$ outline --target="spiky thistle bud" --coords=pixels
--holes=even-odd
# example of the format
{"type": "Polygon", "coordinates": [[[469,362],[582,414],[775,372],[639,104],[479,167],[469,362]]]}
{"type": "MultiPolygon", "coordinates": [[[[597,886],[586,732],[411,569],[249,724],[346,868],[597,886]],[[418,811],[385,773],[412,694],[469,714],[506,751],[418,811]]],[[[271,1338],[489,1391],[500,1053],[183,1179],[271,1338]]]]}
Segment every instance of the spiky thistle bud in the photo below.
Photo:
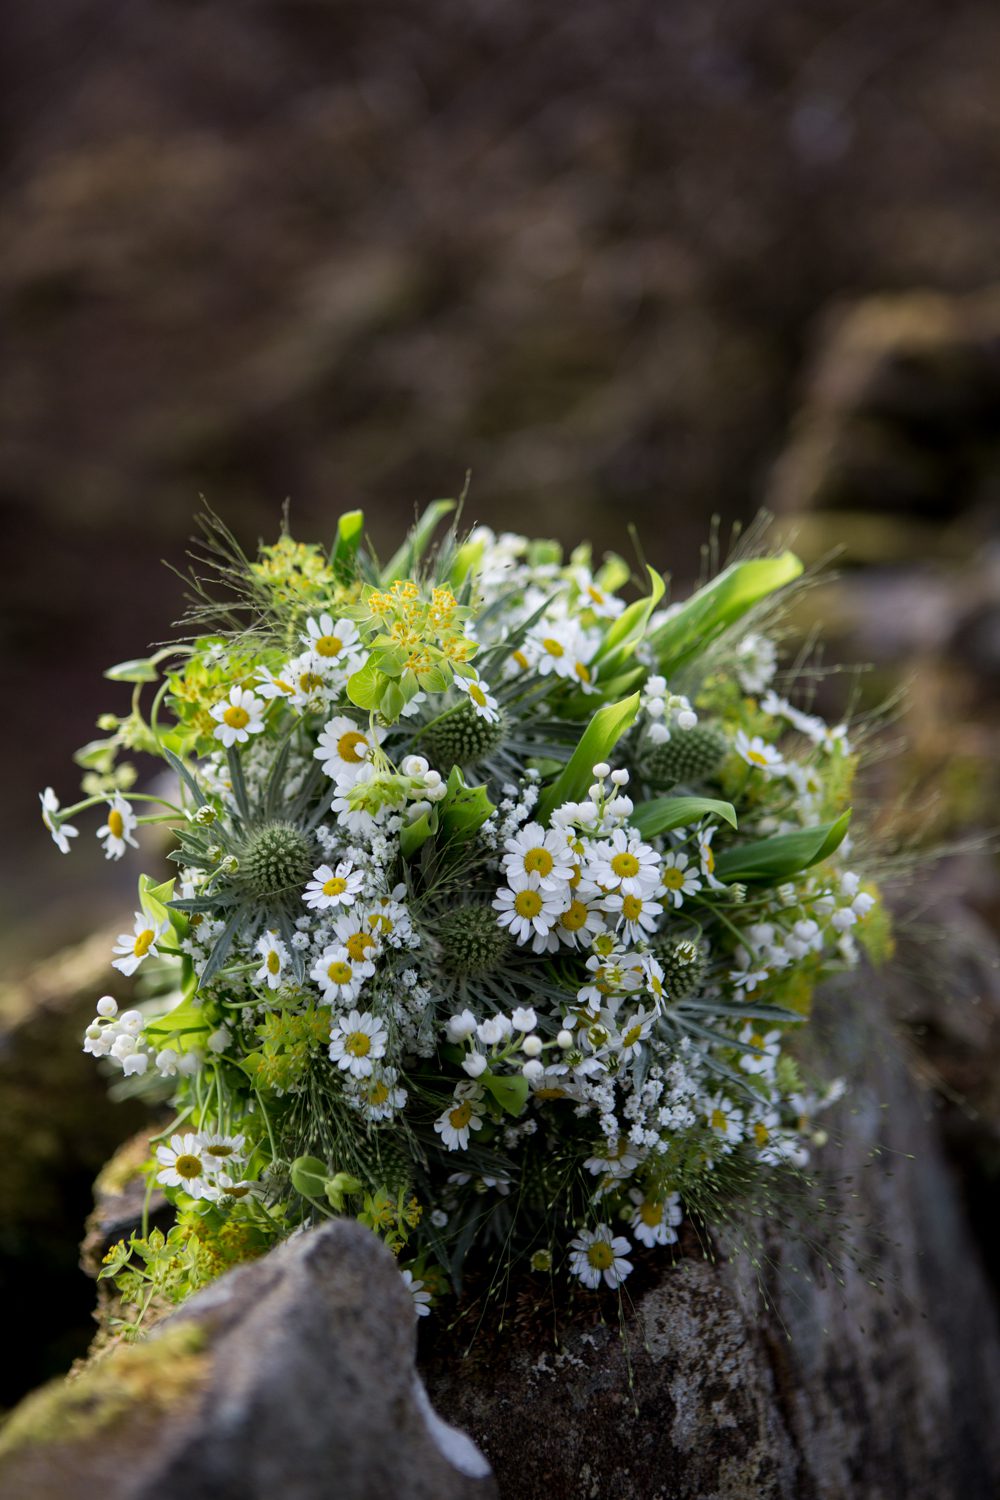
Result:
{"type": "Polygon", "coordinates": [[[649,746],[644,753],[638,770],[643,779],[653,787],[668,788],[678,783],[695,784],[707,778],[716,770],[729,751],[729,742],[724,733],[709,727],[699,726],[689,730],[674,732],[669,741],[660,745],[649,746]]]}
{"type": "Polygon", "coordinates": [[[481,762],[495,752],[507,737],[507,718],[502,712],[498,721],[492,724],[477,713],[473,704],[466,699],[428,727],[421,738],[421,744],[432,763],[440,767],[463,766],[481,762]]]}
{"type": "Polygon", "coordinates": [[[490,905],[478,904],[452,910],[443,917],[438,925],[436,935],[440,944],[442,966],[449,973],[458,977],[469,977],[494,972],[502,966],[511,949],[511,939],[508,931],[498,925],[496,913],[490,905]]]}
{"type": "Polygon", "coordinates": [[[315,852],[311,838],[299,828],[287,822],[275,821],[263,825],[250,834],[240,854],[239,867],[240,879],[252,896],[262,901],[284,895],[306,884],[312,872],[315,852]]]}
{"type": "Polygon", "coordinates": [[[703,946],[694,940],[686,939],[660,939],[654,944],[653,951],[663,970],[664,976],[663,983],[668,1000],[675,1002],[688,997],[698,989],[704,976],[707,955],[703,946]]]}

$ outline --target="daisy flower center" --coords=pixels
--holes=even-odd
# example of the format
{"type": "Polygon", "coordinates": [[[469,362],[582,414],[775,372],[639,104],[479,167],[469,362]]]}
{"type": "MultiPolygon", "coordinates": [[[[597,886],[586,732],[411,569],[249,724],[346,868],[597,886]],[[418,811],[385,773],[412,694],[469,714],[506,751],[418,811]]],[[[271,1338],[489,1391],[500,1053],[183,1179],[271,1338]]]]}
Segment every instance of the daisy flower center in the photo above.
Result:
{"type": "Polygon", "coordinates": [[[523,862],[525,871],[529,873],[536,873],[544,877],[550,874],[554,866],[554,859],[550,852],[543,847],[535,847],[526,852],[523,862]]]}
{"type": "Polygon", "coordinates": [[[457,1131],[467,1127],[472,1117],[472,1107],[470,1101],[466,1100],[449,1112],[449,1121],[452,1127],[457,1131]]]}
{"type": "Polygon", "coordinates": [[[379,1081],[370,1088],[367,1092],[368,1102],[374,1106],[381,1106],[387,1100],[389,1093],[389,1089],[385,1082],[379,1081]]]}
{"type": "Polygon", "coordinates": [[[766,1126],[761,1122],[757,1122],[754,1127],[754,1133],[755,1141],[758,1147],[763,1147],[769,1139],[769,1132],[766,1126]]]}
{"type": "Polygon", "coordinates": [[[634,921],[639,918],[643,910],[643,903],[641,898],[631,895],[627,895],[623,897],[622,908],[622,913],[624,918],[629,921],[634,921]]]}
{"type": "Polygon", "coordinates": [[[520,650],[515,650],[512,654],[512,658],[519,667],[523,670],[527,670],[529,665],[528,659],[524,652],[520,650]]]}
{"type": "Polygon", "coordinates": [[[768,763],[767,757],[763,752],[749,748],[746,752],[746,758],[757,766],[766,767],[768,763]]]}
{"type": "Polygon", "coordinates": [[[375,913],[369,916],[369,924],[373,930],[377,928],[386,936],[394,930],[394,923],[388,915],[375,913]]]}
{"type": "Polygon", "coordinates": [[[635,855],[627,850],[615,855],[611,861],[611,868],[614,874],[620,878],[630,878],[635,876],[639,873],[640,867],[639,861],[635,855]]]}
{"type": "Polygon", "coordinates": [[[366,1057],[371,1050],[371,1039],[365,1032],[356,1031],[349,1034],[345,1043],[345,1051],[356,1057],[366,1057]]]}
{"type": "Polygon", "coordinates": [[[639,1216],[643,1223],[651,1228],[659,1225],[663,1216],[663,1204],[653,1200],[645,1200],[639,1210],[639,1216]]]}
{"type": "Polygon", "coordinates": [[[206,1154],[219,1158],[227,1158],[233,1154],[233,1147],[225,1143],[209,1145],[206,1149],[206,1154]]]}
{"type": "Polygon", "coordinates": [[[663,870],[662,875],[664,883],[669,889],[676,890],[682,887],[684,882],[684,872],[676,867],[668,867],[663,870]]]}
{"type": "Polygon", "coordinates": [[[328,967],[328,976],[334,984],[343,985],[349,983],[353,976],[352,966],[344,961],[334,961],[328,967]]]}
{"type": "Polygon", "coordinates": [[[276,950],[272,950],[267,953],[266,964],[269,973],[276,975],[280,972],[281,964],[280,957],[276,950]]]}
{"type": "Polygon", "coordinates": [[[337,752],[341,759],[349,764],[361,764],[365,757],[359,751],[359,746],[367,747],[368,743],[366,737],[359,731],[348,731],[341,735],[337,743],[337,752]]]}
{"type": "Polygon", "coordinates": [[[723,1111],[716,1107],[712,1112],[710,1119],[711,1126],[715,1129],[723,1131],[727,1130],[727,1120],[723,1111]]]}
{"type": "Polygon", "coordinates": [[[155,932],[151,929],[145,929],[136,936],[133,949],[134,955],[141,958],[147,954],[155,938],[155,932]]]}
{"type": "Polygon", "coordinates": [[[565,654],[565,649],[561,642],[554,638],[549,637],[542,640],[542,646],[547,653],[554,658],[562,658],[565,654]]]}
{"type": "Polygon", "coordinates": [[[351,958],[358,962],[363,962],[367,948],[375,946],[375,938],[363,932],[355,932],[348,939],[346,945],[351,958]]]}
{"type": "Polygon", "coordinates": [[[240,706],[233,705],[224,710],[224,722],[230,727],[237,730],[245,728],[249,722],[249,713],[240,706]]]}
{"type": "Polygon", "coordinates": [[[588,910],[585,904],[575,899],[560,917],[560,924],[567,930],[573,932],[580,930],[587,920],[588,910]]]}
{"type": "Polygon", "coordinates": [[[318,674],[306,671],[299,676],[299,687],[304,692],[311,692],[319,690],[324,686],[323,679],[318,674]]]}
{"type": "Polygon", "coordinates": [[[112,836],[116,838],[121,838],[124,830],[124,821],[122,813],[118,809],[113,809],[108,813],[107,826],[112,836]]]}
{"type": "Polygon", "coordinates": [[[704,846],[702,851],[705,869],[710,874],[714,873],[715,867],[715,861],[714,854],[710,846],[704,846]]]}
{"type": "Polygon", "coordinates": [[[179,1176],[185,1179],[194,1179],[202,1174],[202,1164],[199,1157],[191,1154],[182,1154],[176,1158],[174,1165],[175,1170],[179,1176]]]}
{"type": "Polygon", "coordinates": [[[329,658],[338,655],[342,649],[343,643],[341,639],[334,635],[322,635],[315,640],[315,651],[322,657],[329,658]]]}
{"type": "Polygon", "coordinates": [[[468,688],[468,696],[480,707],[487,707],[487,698],[481,687],[474,683],[471,683],[468,688]]]}
{"type": "Polygon", "coordinates": [[[597,1241],[589,1246],[586,1253],[589,1264],[595,1269],[602,1271],[612,1267],[614,1256],[610,1244],[605,1241],[597,1241]]]}
{"type": "Polygon", "coordinates": [[[591,681],[591,674],[589,669],[586,664],[582,662],[575,663],[574,670],[576,674],[583,682],[588,683],[591,681]]]}
{"type": "Polygon", "coordinates": [[[330,897],[343,894],[347,888],[347,882],[343,877],[333,876],[324,883],[322,889],[322,893],[326,896],[330,897]]]}
{"type": "Polygon", "coordinates": [[[622,1046],[628,1048],[635,1046],[641,1038],[641,1025],[635,1025],[628,1030],[622,1037],[622,1046]]]}
{"type": "Polygon", "coordinates": [[[519,916],[527,918],[535,918],[541,911],[543,903],[540,894],[533,890],[524,890],[517,893],[514,903],[515,910],[519,916]]]}

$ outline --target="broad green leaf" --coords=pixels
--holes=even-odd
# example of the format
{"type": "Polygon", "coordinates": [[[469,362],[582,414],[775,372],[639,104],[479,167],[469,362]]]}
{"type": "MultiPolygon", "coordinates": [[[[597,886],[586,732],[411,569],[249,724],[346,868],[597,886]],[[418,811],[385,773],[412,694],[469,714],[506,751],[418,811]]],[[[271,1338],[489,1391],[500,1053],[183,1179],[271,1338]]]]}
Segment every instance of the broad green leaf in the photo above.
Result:
{"type": "Polygon", "coordinates": [[[429,505],[409,533],[406,540],[381,571],[383,587],[399,579],[410,577],[428,546],[434,532],[442,519],[457,507],[455,500],[436,500],[429,505]]]}
{"type": "Polygon", "coordinates": [[[169,1046],[176,1051],[185,1052],[201,1046],[212,1027],[206,1018],[204,1005],[194,1001],[193,997],[188,996],[170,1012],[145,1026],[144,1036],[159,1049],[169,1046]]]}
{"type": "Polygon", "coordinates": [[[829,857],[840,845],[847,833],[851,815],[850,809],[834,822],[773,837],[721,852],[715,860],[715,873],[722,881],[773,884],[783,881],[829,857]]]}
{"type": "Polygon", "coordinates": [[[157,668],[153,661],[149,659],[135,659],[120,663],[105,670],[103,674],[106,679],[118,682],[140,683],[153,682],[157,680],[159,675],[157,668]]]}
{"type": "Polygon", "coordinates": [[[379,699],[379,712],[385,724],[394,724],[399,718],[406,703],[406,699],[400,685],[395,679],[388,678],[379,699]]]}
{"type": "Polygon", "coordinates": [[[400,850],[404,859],[410,860],[436,831],[438,826],[438,816],[437,809],[432,807],[431,811],[401,828],[399,835],[400,850]]]}
{"type": "Polygon", "coordinates": [[[641,696],[636,692],[622,701],[606,705],[597,711],[584,732],[575,751],[557,779],[540,800],[537,816],[541,822],[546,823],[554,810],[564,802],[579,800],[593,781],[593,765],[608,759],[617,742],[635,720],[641,696]]]}
{"type": "Polygon", "coordinates": [[[311,1156],[300,1156],[293,1161],[290,1168],[291,1183],[295,1191],[308,1198],[322,1198],[325,1194],[327,1181],[330,1176],[329,1166],[318,1158],[311,1156]]]}
{"type": "Polygon", "coordinates": [[[362,538],[364,523],[364,513],[359,509],[342,514],[338,519],[336,536],[330,560],[333,570],[342,581],[346,581],[353,570],[354,561],[362,538]]]}
{"type": "Polygon", "coordinates": [[[488,1073],[481,1076],[481,1083],[506,1112],[515,1116],[521,1115],[526,1106],[529,1090],[528,1080],[522,1075],[495,1075],[488,1073]]]}
{"type": "Polygon", "coordinates": [[[671,830],[688,825],[703,817],[718,817],[731,825],[734,829],[738,826],[736,812],[732,805],[725,801],[694,796],[673,797],[665,796],[639,804],[635,809],[629,821],[647,839],[671,830]]]}
{"type": "Polygon", "coordinates": [[[606,673],[620,670],[641,640],[653,611],[665,593],[665,582],[659,573],[651,567],[647,567],[651,583],[651,593],[627,607],[612,623],[593,661],[595,668],[603,665],[606,673]]]}
{"type": "Polygon", "coordinates": [[[138,887],[140,903],[143,909],[157,924],[170,920],[171,914],[166,903],[171,902],[175,882],[173,878],[160,884],[154,883],[151,878],[144,874],[139,877],[138,887]]]}
{"type": "Polygon", "coordinates": [[[457,766],[452,768],[447,785],[447,792],[440,804],[440,828],[447,839],[466,839],[472,836],[495,810],[495,806],[490,799],[485,786],[468,787],[460,770],[457,766]]]}
{"type": "Polygon", "coordinates": [[[776,557],[752,559],[732,564],[690,599],[649,638],[663,672],[668,676],[761,600],[801,575],[804,566],[795,555],[787,551],[776,557]]]}
{"type": "Polygon", "coordinates": [[[370,711],[377,707],[383,690],[388,679],[369,661],[366,665],[348,679],[347,686],[347,694],[352,703],[366,711],[370,711]]]}

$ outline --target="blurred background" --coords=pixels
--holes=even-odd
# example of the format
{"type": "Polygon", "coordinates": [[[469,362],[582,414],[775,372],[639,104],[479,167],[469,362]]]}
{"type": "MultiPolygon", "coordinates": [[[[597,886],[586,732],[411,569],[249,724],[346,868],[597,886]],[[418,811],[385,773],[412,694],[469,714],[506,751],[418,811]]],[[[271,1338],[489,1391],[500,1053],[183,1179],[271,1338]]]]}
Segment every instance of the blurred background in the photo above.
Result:
{"type": "MultiPolygon", "coordinates": [[[[85,1347],[92,1290],[75,1269],[75,1243],[98,1165],[137,1122],[133,1111],[110,1105],[77,1036],[109,978],[105,928],[130,911],[135,865],[105,866],[87,819],[71,859],[59,856],[39,823],[37,793],[51,783],[65,804],[77,795],[71,752],[93,736],[96,713],[125,703],[100,670],[165,638],[183,603],[176,576],[202,494],[247,544],[275,534],[286,496],[295,533],[325,539],[340,509],[364,507],[375,544],[389,547],[420,504],[471,483],[467,520],[626,550],[623,522],[635,521],[651,559],[683,581],[695,576],[713,512],[729,524],[775,508],[811,560],[843,544],[843,582],[817,599],[841,655],[874,663],[878,692],[909,680],[908,756],[939,784],[942,835],[995,827],[1000,629],[1000,9],[986,0],[576,0],[388,0],[50,0],[7,13],[0,62],[0,326],[0,520],[6,727],[0,849],[0,1253],[8,1288],[42,1267],[54,1289],[23,1365],[0,1387],[0,1404],[85,1347]]],[[[976,1207],[1000,1162],[995,1013],[979,1033],[950,1038],[945,1022],[907,1017],[976,1207]]],[[[986,942],[999,914],[994,860],[982,850],[948,879],[968,893],[986,942]]]]}

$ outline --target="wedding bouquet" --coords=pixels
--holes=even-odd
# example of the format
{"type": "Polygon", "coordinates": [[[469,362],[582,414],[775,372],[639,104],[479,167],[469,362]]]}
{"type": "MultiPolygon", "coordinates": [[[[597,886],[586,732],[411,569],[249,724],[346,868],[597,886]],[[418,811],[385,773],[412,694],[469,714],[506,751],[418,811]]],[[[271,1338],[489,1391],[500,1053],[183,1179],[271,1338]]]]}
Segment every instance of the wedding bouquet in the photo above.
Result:
{"type": "Polygon", "coordinates": [[[114,947],[114,969],[150,980],[136,1009],[102,998],[83,1047],[177,1113],[153,1145],[147,1174],[177,1208],[175,1228],[116,1246],[106,1267],[140,1320],[152,1300],[178,1301],[217,1272],[328,1214],[349,1214],[365,1222],[397,1252],[420,1313],[460,1279],[467,1256],[618,1288],[643,1253],[673,1244],[685,1213],[803,1167],[819,1112],[839,1088],[806,1081],[790,1049],[820,977],[886,942],[875,889],[852,865],[848,802],[858,754],[843,723],[831,727],[797,696],[798,675],[781,672],[774,634],[783,598],[803,570],[792,554],[739,557],[687,600],[667,603],[664,580],[650,567],[642,596],[625,603],[631,570],[621,559],[480,528],[430,543],[450,504],[437,502],[387,563],[365,544],[360,512],[341,516],[330,548],[282,537],[250,560],[214,517],[193,571],[187,639],[105,674],[134,686],[130,713],[99,720],[107,736],[80,751],[88,797],[64,811],[48,788],[42,814],[61,850],[77,832],[66,819],[98,806],[107,858],[128,855],[140,823],[168,825],[173,878],[140,877],[135,922],[114,947]],[[166,774],[140,795],[129,753],[160,756],[166,774]]]}

